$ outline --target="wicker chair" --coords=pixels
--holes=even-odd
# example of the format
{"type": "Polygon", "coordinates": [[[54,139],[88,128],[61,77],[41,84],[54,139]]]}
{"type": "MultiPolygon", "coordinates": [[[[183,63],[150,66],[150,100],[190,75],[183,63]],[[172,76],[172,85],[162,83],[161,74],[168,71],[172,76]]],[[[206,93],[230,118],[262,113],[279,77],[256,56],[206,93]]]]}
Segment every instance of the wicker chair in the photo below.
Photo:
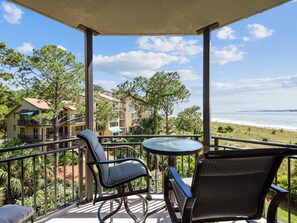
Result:
{"type": "MultiPolygon", "coordinates": [[[[133,218],[135,222],[140,222],[145,220],[148,212],[148,201],[140,194],[147,193],[147,199],[150,199],[150,175],[147,167],[142,161],[136,158],[124,158],[113,160],[107,160],[104,150],[100,143],[98,141],[97,137],[93,131],[87,129],[77,135],[77,136],[85,141],[95,162],[88,162],[87,164],[93,174],[95,182],[95,196],[93,201],[93,205],[97,202],[104,201],[99,205],[98,212],[98,216],[99,222],[103,222],[107,219],[110,218],[119,211],[123,203],[128,214],[133,218]],[[138,195],[144,206],[143,208],[144,212],[142,216],[138,218],[132,212],[129,208],[128,198],[126,197],[130,195],[138,195]],[[108,200],[117,202],[118,204],[117,208],[102,218],[100,213],[103,206],[108,200]],[[116,189],[117,192],[97,197],[97,191],[99,183],[98,178],[102,186],[107,189],[116,189]],[[146,178],[146,184],[145,188],[135,189],[132,187],[131,182],[142,177],[146,178]],[[95,170],[97,168],[99,175],[95,170]]],[[[109,149],[113,149],[115,147],[109,147],[109,149]]]]}
{"type": "Polygon", "coordinates": [[[267,223],[275,223],[277,209],[279,204],[288,192],[280,187],[272,184],[273,180],[282,161],[286,157],[290,155],[297,154],[295,150],[283,148],[277,148],[275,149],[255,149],[224,151],[213,151],[207,152],[197,160],[196,170],[192,179],[181,179],[177,172],[173,167],[169,167],[164,179],[164,197],[171,219],[173,223],[207,222],[222,221],[251,220],[260,219],[263,214],[264,200],[270,188],[277,193],[269,204],[267,215],[267,223]],[[180,212],[181,219],[179,220],[175,212],[180,212]]]}

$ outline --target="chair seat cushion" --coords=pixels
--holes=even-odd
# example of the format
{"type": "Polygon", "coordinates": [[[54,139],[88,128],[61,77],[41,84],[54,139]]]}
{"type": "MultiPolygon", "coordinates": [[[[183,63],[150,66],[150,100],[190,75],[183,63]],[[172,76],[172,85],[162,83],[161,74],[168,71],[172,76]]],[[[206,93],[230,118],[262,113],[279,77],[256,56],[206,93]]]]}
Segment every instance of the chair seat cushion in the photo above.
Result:
{"type": "Polygon", "coordinates": [[[32,216],[34,215],[34,211],[32,208],[23,206],[15,205],[5,205],[1,207],[0,208],[0,223],[19,223],[24,221],[28,219],[32,216]]]}
{"type": "Polygon", "coordinates": [[[109,174],[108,183],[111,187],[111,185],[116,185],[133,180],[143,176],[146,176],[147,174],[145,167],[139,162],[135,161],[127,161],[118,165],[110,167],[109,170],[109,174]]]}

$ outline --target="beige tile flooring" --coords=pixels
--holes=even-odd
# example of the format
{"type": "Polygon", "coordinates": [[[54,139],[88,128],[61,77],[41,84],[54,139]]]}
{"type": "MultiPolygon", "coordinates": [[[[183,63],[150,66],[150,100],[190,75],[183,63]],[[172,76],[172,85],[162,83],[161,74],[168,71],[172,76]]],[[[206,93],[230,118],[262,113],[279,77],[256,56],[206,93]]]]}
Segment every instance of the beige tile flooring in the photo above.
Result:
{"type": "MultiPolygon", "coordinates": [[[[69,206],[69,207],[41,219],[37,219],[36,223],[94,223],[98,223],[97,214],[99,203],[95,205],[91,203],[87,203],[78,207],[75,205],[69,206]]],[[[157,223],[155,222],[169,223],[171,222],[167,210],[164,209],[159,212],[149,216],[146,221],[146,223],[157,223]]],[[[114,215],[113,222],[116,223],[132,223],[134,222],[127,213],[123,207],[122,207],[118,213],[114,215]]],[[[149,201],[149,211],[154,210],[161,207],[165,205],[162,195],[154,194],[153,196],[153,200],[149,201]]],[[[142,204],[137,204],[131,207],[131,211],[138,216],[140,216],[142,212],[142,204]]],[[[109,213],[109,202],[107,202],[107,205],[102,208],[103,215],[104,217],[104,212],[109,213]]],[[[111,222],[108,219],[107,222],[111,222]]]]}
{"type": "MultiPolygon", "coordinates": [[[[47,216],[48,217],[41,218],[36,220],[36,223],[98,223],[97,215],[97,211],[99,203],[93,206],[92,202],[87,204],[81,205],[78,207],[75,205],[70,206],[62,210],[47,216]]],[[[155,214],[151,215],[147,218],[146,223],[170,223],[171,221],[168,213],[166,209],[162,209],[162,210],[155,214]]],[[[116,223],[133,223],[134,221],[129,216],[126,212],[124,208],[122,208],[118,213],[114,215],[113,222],[116,223]]],[[[165,205],[163,198],[163,196],[158,194],[153,194],[153,200],[149,201],[149,211],[151,211],[161,207],[165,205]]],[[[140,215],[142,212],[142,204],[138,204],[131,207],[131,211],[137,215],[141,216],[140,215]]],[[[109,213],[109,201],[108,205],[104,206],[102,211],[104,215],[104,212],[109,213]]],[[[267,222],[263,219],[255,222],[262,223],[267,222]]],[[[246,221],[238,221],[241,223],[246,221]]],[[[110,222],[109,220],[106,222],[110,222]]]]}

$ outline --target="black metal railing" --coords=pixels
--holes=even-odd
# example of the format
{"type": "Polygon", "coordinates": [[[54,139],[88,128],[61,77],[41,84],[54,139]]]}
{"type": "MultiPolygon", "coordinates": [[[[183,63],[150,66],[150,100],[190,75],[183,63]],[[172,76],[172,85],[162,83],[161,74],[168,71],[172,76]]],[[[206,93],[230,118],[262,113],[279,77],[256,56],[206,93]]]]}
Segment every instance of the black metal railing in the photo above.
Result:
{"type": "Polygon", "coordinates": [[[36,135],[22,134],[18,134],[18,139],[19,139],[26,142],[36,142],[41,141],[43,140],[43,136],[41,135],[36,135]]]}
{"type": "Polygon", "coordinates": [[[35,120],[31,119],[27,120],[19,119],[18,122],[18,126],[32,126],[41,125],[41,122],[39,122],[35,120]]]}
{"type": "MultiPolygon", "coordinates": [[[[153,193],[163,193],[163,172],[168,164],[168,156],[152,154],[147,153],[143,148],[141,144],[143,140],[150,138],[157,137],[164,137],[164,135],[126,135],[122,136],[118,135],[116,136],[99,136],[98,139],[101,144],[105,147],[117,146],[122,145],[127,145],[133,147],[136,152],[137,150],[137,157],[143,160],[147,165],[152,175],[152,184],[151,188],[153,193]]],[[[176,156],[176,167],[179,173],[183,177],[190,177],[194,173],[195,167],[195,163],[196,155],[188,155],[184,156],[176,156]]],[[[198,140],[203,136],[199,135],[166,135],[166,137],[176,137],[192,139],[198,140]]],[[[116,158],[127,156],[128,151],[124,151],[120,150],[116,157],[113,156],[116,154],[116,151],[112,151],[107,153],[107,157],[111,157],[116,158]]]]}
{"type": "Polygon", "coordinates": [[[82,196],[83,181],[82,176],[77,173],[82,173],[84,157],[83,148],[80,144],[81,142],[76,139],[74,140],[62,140],[55,142],[37,144],[33,144],[16,147],[4,148],[0,148],[0,192],[0,204],[14,203],[33,207],[38,215],[43,215],[66,206],[78,200],[82,196]]]}
{"type": "MultiPolygon", "coordinates": [[[[85,168],[84,145],[77,139],[69,139],[55,142],[50,142],[0,149],[0,176],[0,200],[1,198],[1,187],[4,192],[2,202],[23,204],[34,207],[36,211],[40,216],[54,210],[59,209],[79,200],[83,200],[85,183],[83,177],[83,169],[85,168]],[[3,174],[5,170],[7,174],[3,174]],[[2,176],[6,176],[5,180],[2,176]]],[[[135,152],[131,152],[119,149],[110,150],[106,153],[108,159],[111,159],[128,156],[134,156],[142,159],[148,166],[152,174],[152,193],[163,193],[163,175],[162,173],[167,165],[168,157],[148,153],[143,149],[141,144],[143,140],[154,137],[161,137],[165,135],[120,135],[118,136],[99,136],[98,140],[104,147],[108,147],[122,145],[128,145],[134,148],[135,152]]],[[[212,136],[212,149],[224,149],[276,147],[282,147],[297,148],[296,145],[250,140],[227,138],[212,136]]],[[[194,172],[195,166],[195,156],[187,156],[177,156],[176,163],[178,172],[183,177],[191,177],[194,172]]],[[[291,193],[295,188],[297,173],[293,173],[292,169],[297,163],[296,157],[289,157],[283,165],[282,170],[286,168],[287,188],[291,193]]],[[[287,211],[285,218],[279,215],[279,219],[284,222],[292,223],[295,219],[292,192],[283,205],[287,211]]],[[[182,137],[201,141],[201,135],[171,135],[167,137],[182,137]]],[[[280,179],[276,179],[274,183],[278,183],[280,179]]]]}

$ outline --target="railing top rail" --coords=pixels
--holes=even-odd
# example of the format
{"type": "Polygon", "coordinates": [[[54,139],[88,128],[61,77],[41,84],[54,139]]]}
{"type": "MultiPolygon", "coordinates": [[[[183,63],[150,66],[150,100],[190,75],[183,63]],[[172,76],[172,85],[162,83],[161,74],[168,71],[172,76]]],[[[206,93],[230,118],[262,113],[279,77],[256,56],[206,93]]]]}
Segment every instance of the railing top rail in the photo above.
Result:
{"type": "Polygon", "coordinates": [[[107,138],[145,138],[162,137],[186,137],[184,138],[189,137],[198,137],[196,138],[202,137],[202,134],[187,134],[185,135],[118,135],[110,136],[112,135],[108,136],[98,136],[98,138],[104,138],[102,139],[107,138]]]}
{"type": "Polygon", "coordinates": [[[14,161],[24,159],[35,157],[36,157],[44,155],[53,154],[59,152],[68,151],[76,149],[83,149],[83,147],[81,146],[72,146],[74,147],[60,148],[58,150],[54,150],[42,152],[34,154],[30,154],[28,155],[15,157],[2,160],[0,160],[0,164],[3,163],[11,162],[14,161]]]}
{"type": "Polygon", "coordinates": [[[0,148],[0,153],[3,152],[8,152],[20,150],[31,148],[35,148],[40,147],[51,145],[62,143],[71,142],[79,140],[79,138],[74,138],[72,139],[65,139],[56,141],[46,142],[39,143],[33,144],[28,144],[20,146],[11,147],[5,148],[0,148]]]}
{"type": "Polygon", "coordinates": [[[220,140],[229,141],[242,142],[252,144],[257,144],[261,145],[274,146],[288,148],[296,148],[297,150],[297,145],[293,144],[280,143],[272,142],[267,142],[258,140],[248,139],[230,138],[218,136],[212,136],[211,138],[220,140]]]}

